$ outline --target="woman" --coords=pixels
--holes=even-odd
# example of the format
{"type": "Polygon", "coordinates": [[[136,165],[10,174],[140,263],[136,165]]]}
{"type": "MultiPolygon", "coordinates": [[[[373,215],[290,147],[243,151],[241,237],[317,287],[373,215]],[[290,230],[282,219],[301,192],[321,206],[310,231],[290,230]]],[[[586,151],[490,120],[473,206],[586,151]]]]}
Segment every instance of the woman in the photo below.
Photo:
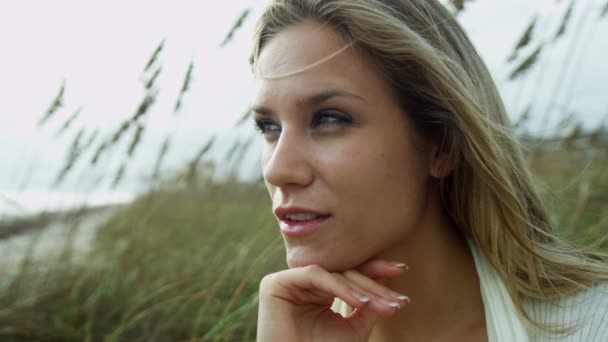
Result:
{"type": "Polygon", "coordinates": [[[608,341],[608,272],[606,255],[578,250],[556,237],[510,128],[503,104],[489,73],[458,24],[436,0],[272,0],[258,22],[251,62],[260,86],[253,105],[255,123],[265,139],[262,161],[263,173],[284,240],[288,270],[265,276],[260,285],[258,341],[541,341],[552,336],[570,341],[608,341]]]}

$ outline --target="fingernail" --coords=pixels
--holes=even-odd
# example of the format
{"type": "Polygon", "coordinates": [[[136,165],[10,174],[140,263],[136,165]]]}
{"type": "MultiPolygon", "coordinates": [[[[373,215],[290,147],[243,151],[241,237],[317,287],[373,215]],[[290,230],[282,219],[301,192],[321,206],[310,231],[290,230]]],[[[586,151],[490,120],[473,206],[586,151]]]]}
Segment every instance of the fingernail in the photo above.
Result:
{"type": "Polygon", "coordinates": [[[402,301],[404,301],[408,303],[412,302],[411,301],[409,297],[404,295],[398,294],[394,294],[394,297],[402,301]]]}
{"type": "Polygon", "coordinates": [[[381,299],[380,302],[383,304],[388,306],[392,308],[399,309],[400,309],[401,305],[400,304],[396,302],[392,302],[386,301],[381,299]]]}
{"type": "Polygon", "coordinates": [[[397,262],[393,262],[393,266],[404,269],[405,270],[409,270],[408,264],[407,266],[405,263],[397,262]]]}
{"type": "Polygon", "coordinates": [[[352,294],[360,301],[364,303],[365,303],[369,302],[370,298],[366,296],[364,296],[358,293],[353,291],[352,294]]]}
{"type": "Polygon", "coordinates": [[[407,296],[397,292],[391,290],[390,295],[393,297],[401,301],[407,302],[408,304],[411,303],[411,299],[407,296]]]}

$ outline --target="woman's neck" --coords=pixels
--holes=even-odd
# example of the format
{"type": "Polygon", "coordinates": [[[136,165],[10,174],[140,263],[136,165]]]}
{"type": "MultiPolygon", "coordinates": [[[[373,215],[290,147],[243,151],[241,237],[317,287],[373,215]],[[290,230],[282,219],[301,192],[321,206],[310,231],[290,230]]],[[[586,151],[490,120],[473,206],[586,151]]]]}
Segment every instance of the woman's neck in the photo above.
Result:
{"type": "Polygon", "coordinates": [[[443,210],[437,198],[431,198],[430,203],[418,226],[408,235],[407,240],[396,244],[380,256],[382,259],[402,261],[408,264],[410,270],[399,278],[388,281],[389,287],[410,297],[413,301],[393,316],[378,319],[369,341],[420,341],[465,340],[470,341],[487,340],[484,308],[479,285],[479,280],[474,261],[466,241],[443,210]]]}

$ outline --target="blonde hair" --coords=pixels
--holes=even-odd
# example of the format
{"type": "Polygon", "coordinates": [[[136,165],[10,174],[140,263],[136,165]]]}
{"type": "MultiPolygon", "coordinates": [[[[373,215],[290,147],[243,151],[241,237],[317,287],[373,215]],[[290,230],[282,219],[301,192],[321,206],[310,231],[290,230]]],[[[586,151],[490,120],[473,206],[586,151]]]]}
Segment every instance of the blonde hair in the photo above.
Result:
{"type": "Polygon", "coordinates": [[[555,235],[548,216],[525,160],[520,143],[515,138],[500,95],[487,69],[461,27],[447,10],[437,0],[273,0],[258,21],[250,63],[255,70],[258,57],[267,42],[285,28],[308,19],[329,25],[373,59],[379,70],[391,85],[418,131],[442,139],[442,147],[455,167],[448,176],[442,179],[440,190],[444,207],[462,233],[472,238],[505,282],[519,312],[533,325],[548,331],[550,327],[533,320],[524,308],[524,298],[550,300],[572,294],[589,287],[598,281],[608,280],[608,255],[578,248],[555,235]]]}

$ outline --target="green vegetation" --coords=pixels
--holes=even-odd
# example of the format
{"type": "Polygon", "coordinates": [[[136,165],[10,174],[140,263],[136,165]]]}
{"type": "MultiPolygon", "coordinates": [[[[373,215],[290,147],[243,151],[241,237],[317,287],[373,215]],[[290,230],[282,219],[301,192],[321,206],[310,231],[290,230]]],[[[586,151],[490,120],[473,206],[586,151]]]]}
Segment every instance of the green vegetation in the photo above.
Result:
{"type": "Polygon", "coordinates": [[[551,151],[539,152],[534,153],[529,165],[537,176],[537,181],[540,185],[553,222],[561,235],[585,245],[596,244],[600,248],[608,251],[608,241],[603,240],[608,232],[608,148],[604,145],[595,145],[587,144],[578,148],[560,147],[551,151]]]}
{"type": "Polygon", "coordinates": [[[98,237],[91,253],[78,261],[66,253],[46,266],[29,263],[24,264],[19,275],[0,289],[0,340],[18,339],[63,341],[100,340],[203,340],[250,340],[254,339],[257,307],[257,287],[262,275],[284,268],[282,243],[270,211],[267,191],[258,185],[226,184],[220,186],[208,186],[203,190],[150,193],[121,210],[98,231],[98,237]]]}
{"type": "MultiPolygon", "coordinates": [[[[77,261],[68,251],[58,259],[47,263],[25,262],[17,278],[4,283],[0,291],[0,339],[121,341],[180,340],[205,341],[254,341],[257,305],[257,287],[262,275],[284,268],[282,243],[272,216],[267,193],[261,184],[232,184],[208,185],[190,190],[157,191],[144,196],[116,213],[99,231],[92,252],[77,261]]],[[[560,149],[556,151],[536,154],[531,165],[540,177],[554,219],[567,235],[589,242],[607,233],[608,203],[608,174],[605,170],[608,153],[607,149],[587,149],[585,153],[560,149]]]]}

